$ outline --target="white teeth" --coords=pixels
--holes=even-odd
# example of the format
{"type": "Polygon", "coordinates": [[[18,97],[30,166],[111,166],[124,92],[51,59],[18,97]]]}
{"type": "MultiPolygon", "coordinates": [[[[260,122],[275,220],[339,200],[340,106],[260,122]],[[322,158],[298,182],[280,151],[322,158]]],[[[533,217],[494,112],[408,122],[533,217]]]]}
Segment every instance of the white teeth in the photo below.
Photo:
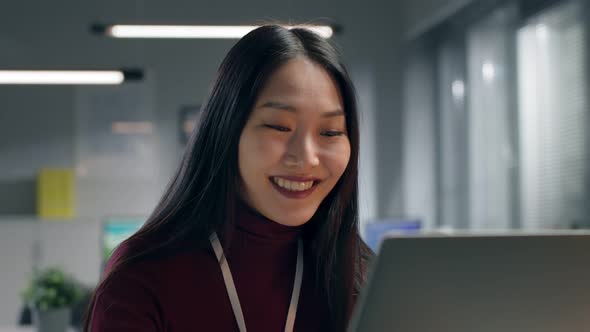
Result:
{"type": "Polygon", "coordinates": [[[273,177],[273,182],[274,182],[279,186],[290,191],[304,191],[310,189],[313,185],[313,181],[301,182],[291,181],[281,178],[273,177]]]}

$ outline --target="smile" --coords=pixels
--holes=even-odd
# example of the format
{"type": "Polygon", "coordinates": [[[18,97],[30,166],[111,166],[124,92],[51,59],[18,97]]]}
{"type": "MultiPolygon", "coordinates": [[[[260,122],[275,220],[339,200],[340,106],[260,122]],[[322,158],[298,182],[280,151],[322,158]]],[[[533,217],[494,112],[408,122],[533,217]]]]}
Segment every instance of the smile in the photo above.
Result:
{"type": "Polygon", "coordinates": [[[292,181],[282,178],[276,177],[272,177],[271,179],[275,184],[284,189],[297,192],[309,190],[314,184],[314,180],[301,182],[297,181],[292,181]]]}
{"type": "Polygon", "coordinates": [[[276,190],[283,195],[289,198],[304,198],[310,195],[315,189],[320,180],[312,179],[288,179],[281,177],[270,177],[271,182],[276,190]]]}

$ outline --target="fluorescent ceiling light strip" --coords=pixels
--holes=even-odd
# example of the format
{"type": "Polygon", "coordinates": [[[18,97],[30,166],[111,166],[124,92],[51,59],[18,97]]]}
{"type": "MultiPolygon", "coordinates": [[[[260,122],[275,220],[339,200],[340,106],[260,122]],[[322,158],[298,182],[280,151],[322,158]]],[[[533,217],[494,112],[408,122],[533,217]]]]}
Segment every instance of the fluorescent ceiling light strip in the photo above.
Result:
{"type": "MultiPolygon", "coordinates": [[[[116,38],[191,38],[214,39],[239,39],[259,26],[213,26],[181,25],[112,25],[107,30],[107,34],[116,38]]],[[[333,29],[329,26],[302,25],[300,26],[284,26],[289,29],[300,27],[309,29],[317,33],[324,38],[330,38],[333,34],[333,29]]]]}
{"type": "Polygon", "coordinates": [[[67,85],[65,84],[82,85],[87,84],[92,85],[121,84],[124,80],[124,74],[120,71],[78,71],[68,70],[64,71],[54,70],[0,70],[0,84],[12,84],[16,85],[25,84],[30,84],[67,85]]]}
{"type": "Polygon", "coordinates": [[[324,38],[331,38],[334,32],[333,33],[333,28],[329,26],[317,25],[302,25],[300,26],[288,26],[286,27],[290,29],[295,28],[303,28],[308,29],[319,35],[324,38]]]}

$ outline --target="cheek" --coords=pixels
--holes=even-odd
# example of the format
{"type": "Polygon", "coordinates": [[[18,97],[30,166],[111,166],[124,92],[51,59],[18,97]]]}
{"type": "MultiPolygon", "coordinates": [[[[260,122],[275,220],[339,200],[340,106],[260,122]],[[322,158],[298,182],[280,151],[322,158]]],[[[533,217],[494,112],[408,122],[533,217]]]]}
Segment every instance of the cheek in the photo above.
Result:
{"type": "Polygon", "coordinates": [[[285,146],[284,142],[271,137],[267,137],[264,135],[256,135],[256,133],[246,133],[241,137],[239,151],[239,157],[240,169],[248,174],[257,173],[263,173],[270,167],[278,163],[284,150],[285,146]]]}
{"type": "Polygon", "coordinates": [[[347,141],[346,143],[339,144],[336,146],[332,146],[325,154],[325,163],[330,172],[334,178],[335,183],[344,172],[349,163],[351,151],[350,149],[350,145],[347,141]]]}
{"type": "Polygon", "coordinates": [[[252,161],[260,165],[267,167],[273,166],[280,162],[281,157],[285,148],[285,146],[283,142],[274,138],[268,137],[264,137],[264,135],[261,135],[253,148],[252,161]]]}

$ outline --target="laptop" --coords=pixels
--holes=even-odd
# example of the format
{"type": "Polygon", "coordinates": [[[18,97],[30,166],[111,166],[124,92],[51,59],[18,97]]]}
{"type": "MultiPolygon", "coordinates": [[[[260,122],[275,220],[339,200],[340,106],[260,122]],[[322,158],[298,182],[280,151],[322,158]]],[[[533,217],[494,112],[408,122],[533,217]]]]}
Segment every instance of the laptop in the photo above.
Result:
{"type": "Polygon", "coordinates": [[[372,265],[367,284],[363,290],[354,311],[349,330],[353,332],[431,332],[590,332],[590,233],[559,233],[561,234],[444,235],[389,236],[382,242],[379,253],[372,265]]]}

